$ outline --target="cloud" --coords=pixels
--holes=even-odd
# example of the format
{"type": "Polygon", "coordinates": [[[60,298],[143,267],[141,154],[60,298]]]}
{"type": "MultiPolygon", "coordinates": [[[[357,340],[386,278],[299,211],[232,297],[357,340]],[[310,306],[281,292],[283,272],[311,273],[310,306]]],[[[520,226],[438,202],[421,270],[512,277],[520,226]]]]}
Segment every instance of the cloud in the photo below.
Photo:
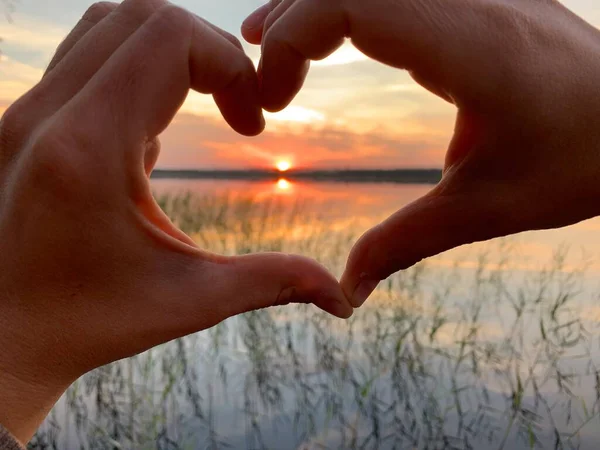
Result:
{"type": "Polygon", "coordinates": [[[324,114],[318,111],[313,110],[300,106],[292,105],[278,113],[265,113],[266,118],[281,122],[292,122],[308,124],[318,122],[322,122],[327,118],[324,114]]]}
{"type": "Polygon", "coordinates": [[[35,68],[42,69],[48,64],[57,47],[67,34],[69,29],[44,20],[30,17],[23,17],[11,23],[0,21],[0,35],[2,38],[2,52],[14,60],[35,68]]]}
{"type": "Polygon", "coordinates": [[[15,60],[3,54],[0,58],[0,101],[4,102],[11,103],[26,92],[42,78],[43,71],[15,60]]]}
{"type": "MultiPolygon", "coordinates": [[[[407,73],[369,60],[348,41],[327,60],[314,63],[304,87],[288,109],[275,115],[267,115],[268,130],[256,139],[243,139],[225,126],[211,97],[194,93],[190,94],[174,124],[164,135],[165,147],[160,163],[170,167],[227,167],[263,166],[283,157],[292,159],[295,164],[323,167],[367,167],[440,166],[453,129],[456,109],[416,84],[407,73]]],[[[0,21],[0,34],[5,40],[0,46],[5,55],[0,62],[0,103],[11,103],[37,82],[56,47],[89,6],[89,0],[58,0],[54,2],[20,2],[12,24],[0,21]]],[[[175,2],[240,37],[239,26],[246,15],[267,0],[237,0],[233,2],[216,2],[212,0],[178,0],[175,2]]],[[[600,25],[600,3],[587,0],[564,0],[565,5],[595,25],[600,25]]],[[[251,58],[258,60],[261,48],[244,44],[251,58]]]]}
{"type": "Polygon", "coordinates": [[[358,167],[376,168],[387,167],[441,167],[448,137],[431,137],[425,134],[417,136],[392,135],[375,130],[365,133],[356,133],[347,128],[327,125],[319,126],[306,125],[299,128],[294,126],[270,128],[257,138],[246,138],[238,135],[220,121],[209,117],[201,117],[181,113],[162,137],[164,149],[157,166],[168,168],[192,167],[199,168],[225,168],[270,167],[279,159],[289,160],[297,167],[343,168],[358,167]]]}

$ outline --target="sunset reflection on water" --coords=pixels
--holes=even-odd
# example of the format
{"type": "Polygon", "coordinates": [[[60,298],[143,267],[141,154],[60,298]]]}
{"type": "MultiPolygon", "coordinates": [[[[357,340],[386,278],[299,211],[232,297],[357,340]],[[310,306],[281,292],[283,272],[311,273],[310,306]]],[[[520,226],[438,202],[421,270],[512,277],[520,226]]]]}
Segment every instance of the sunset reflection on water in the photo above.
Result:
{"type": "Polygon", "coordinates": [[[282,178],[277,181],[276,186],[277,192],[282,193],[290,193],[292,190],[293,186],[291,182],[283,178],[282,178]]]}
{"type": "MultiPolygon", "coordinates": [[[[295,181],[282,177],[274,181],[168,180],[152,180],[153,191],[158,193],[171,192],[175,193],[188,191],[198,195],[229,195],[233,197],[245,197],[257,202],[276,200],[290,207],[302,203],[302,213],[307,216],[319,216],[333,231],[353,226],[359,235],[429,191],[432,186],[383,183],[345,183],[327,182],[319,183],[295,181]]],[[[568,255],[565,270],[578,267],[583,257],[589,260],[589,271],[600,274],[600,217],[573,226],[555,230],[529,232],[508,238],[510,245],[510,259],[512,264],[525,271],[537,270],[550,259],[558,248],[568,246],[571,250],[568,255]]],[[[489,245],[479,243],[466,246],[447,252],[431,260],[430,264],[449,267],[456,265],[458,260],[466,269],[478,265],[477,255],[485,250],[491,265],[507,258],[505,251],[493,251],[489,245]]]]}

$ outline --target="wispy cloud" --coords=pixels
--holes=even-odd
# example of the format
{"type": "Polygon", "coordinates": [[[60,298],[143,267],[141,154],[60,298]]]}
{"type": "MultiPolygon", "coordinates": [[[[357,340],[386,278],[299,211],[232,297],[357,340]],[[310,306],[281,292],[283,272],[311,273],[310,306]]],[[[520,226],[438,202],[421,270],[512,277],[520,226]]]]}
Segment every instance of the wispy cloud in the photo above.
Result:
{"type": "Polygon", "coordinates": [[[271,167],[278,159],[290,160],[297,167],[349,168],[364,167],[374,168],[387,167],[438,167],[443,159],[446,145],[446,137],[432,137],[426,134],[415,136],[391,135],[376,130],[365,133],[356,133],[351,129],[326,125],[320,126],[306,125],[301,127],[293,126],[279,126],[274,129],[270,127],[260,137],[246,138],[238,135],[227,127],[221,120],[185,114],[181,114],[174,123],[163,135],[164,150],[159,160],[159,167],[212,167],[271,167]]]}
{"type": "MultiPolygon", "coordinates": [[[[453,130],[455,107],[436,97],[415,83],[406,72],[387,67],[369,60],[347,41],[338,51],[328,58],[314,64],[303,89],[289,107],[281,113],[267,114],[268,126],[264,134],[254,139],[242,138],[226,127],[211,97],[191,92],[173,126],[164,134],[165,148],[159,163],[166,167],[239,167],[271,165],[276,159],[287,158],[297,165],[324,167],[392,167],[441,166],[445,149],[453,130]]],[[[0,46],[5,55],[0,61],[0,104],[10,104],[39,80],[56,47],[91,2],[82,0],[58,0],[50,4],[31,2],[20,3],[14,24],[0,21],[0,36],[5,40],[0,46]]],[[[265,1],[261,0],[239,0],[234,3],[209,0],[179,0],[179,4],[236,34],[245,15],[265,1]]],[[[600,25],[600,3],[587,0],[563,0],[566,5],[595,25],[600,25]]],[[[245,45],[250,57],[257,62],[260,56],[260,47],[245,45]]]]}

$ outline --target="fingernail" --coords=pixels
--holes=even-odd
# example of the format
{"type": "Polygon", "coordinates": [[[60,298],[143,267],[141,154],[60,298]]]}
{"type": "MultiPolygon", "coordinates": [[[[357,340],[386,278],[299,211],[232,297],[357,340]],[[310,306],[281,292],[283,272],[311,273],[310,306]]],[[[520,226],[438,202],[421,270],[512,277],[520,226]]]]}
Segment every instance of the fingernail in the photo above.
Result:
{"type": "Polygon", "coordinates": [[[352,296],[351,302],[354,308],[358,308],[362,306],[371,294],[372,294],[379,284],[379,281],[365,279],[360,282],[354,292],[352,296]]]}
{"type": "Polygon", "coordinates": [[[255,11],[249,16],[245,20],[242,25],[243,28],[247,30],[253,30],[263,26],[265,21],[271,10],[270,8],[270,4],[266,4],[255,11]]]}

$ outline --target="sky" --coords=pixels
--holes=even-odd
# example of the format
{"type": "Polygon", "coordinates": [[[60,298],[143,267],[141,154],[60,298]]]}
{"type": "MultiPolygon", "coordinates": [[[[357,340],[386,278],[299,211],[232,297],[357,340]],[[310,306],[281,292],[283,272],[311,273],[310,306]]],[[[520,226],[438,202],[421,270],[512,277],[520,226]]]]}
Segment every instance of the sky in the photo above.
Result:
{"type": "MultiPolygon", "coordinates": [[[[171,126],[161,137],[164,146],[157,167],[211,169],[234,168],[269,168],[281,161],[287,161],[295,168],[388,168],[441,167],[454,124],[455,108],[426,91],[411,80],[407,73],[371,61],[347,43],[331,57],[313,66],[304,89],[289,107],[281,113],[267,115],[267,129],[257,138],[242,137],[230,130],[220,117],[211,97],[191,93],[171,126]]],[[[55,49],[92,2],[88,0],[18,0],[10,21],[0,19],[0,48],[3,53],[0,60],[0,113],[39,80],[55,49]]],[[[264,2],[259,0],[179,0],[175,2],[241,38],[239,29],[244,17],[264,2]]],[[[600,28],[600,2],[596,0],[563,0],[565,5],[594,25],[600,28]]],[[[245,44],[245,49],[255,62],[260,58],[259,48],[245,44]]]]}

